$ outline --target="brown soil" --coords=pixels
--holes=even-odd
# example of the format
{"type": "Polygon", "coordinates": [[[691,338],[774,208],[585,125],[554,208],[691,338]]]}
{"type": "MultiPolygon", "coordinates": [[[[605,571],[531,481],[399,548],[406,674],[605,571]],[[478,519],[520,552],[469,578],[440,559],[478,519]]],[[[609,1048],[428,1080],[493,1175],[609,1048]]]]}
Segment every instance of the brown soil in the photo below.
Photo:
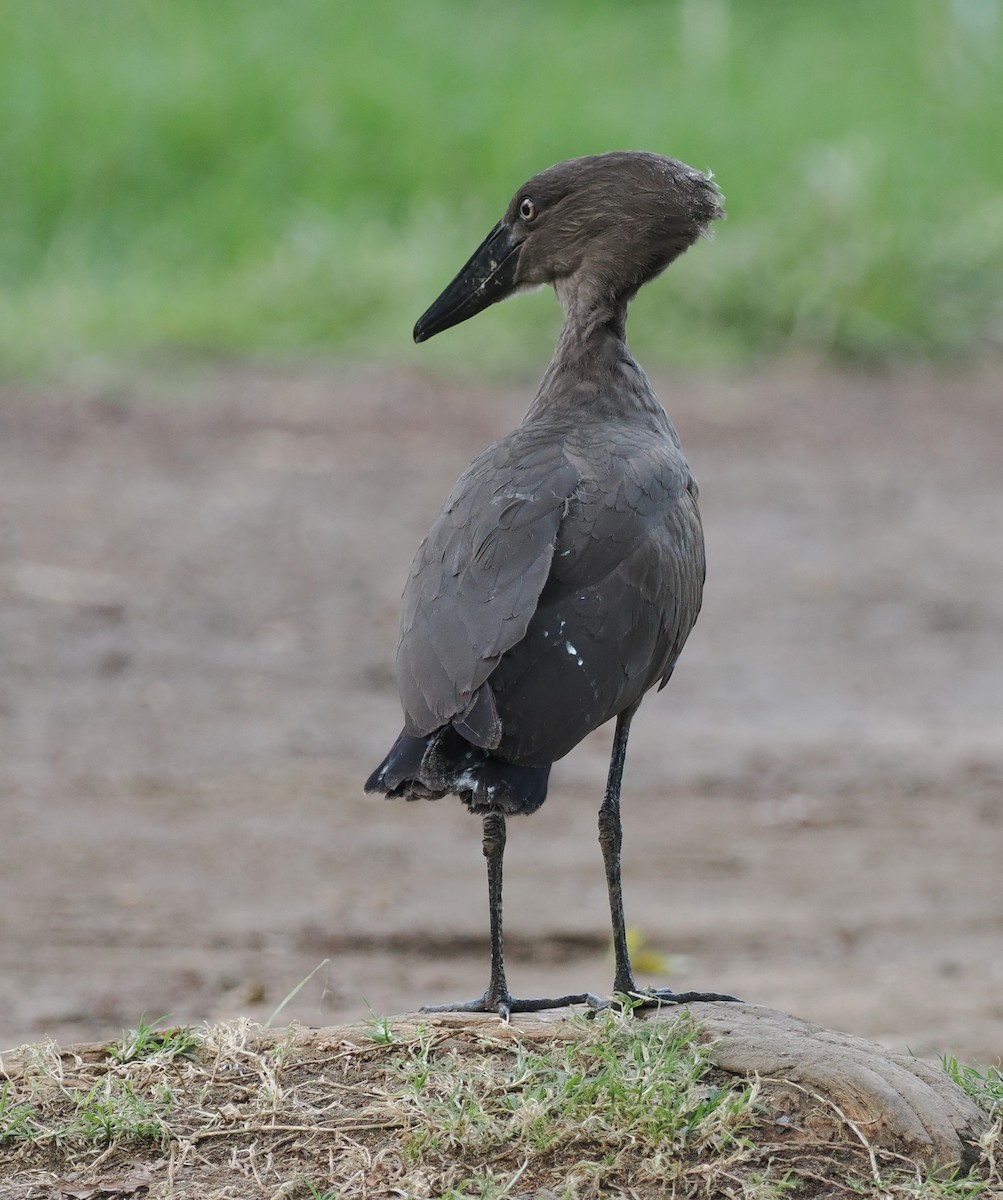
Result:
{"type": "MultiPolygon", "coordinates": [[[[362,796],[361,783],[400,728],[392,669],[398,595],[412,552],[455,477],[475,450],[519,420],[530,388],[495,391],[384,371],[335,368],[282,374],[232,368],[170,385],[152,377],[39,395],[0,393],[0,1047],[51,1035],[63,1041],[108,1038],[146,1014],[179,1022],[246,1014],[262,1020],[318,966],[280,1016],[320,1025],[480,993],[486,981],[486,918],[478,823],[456,803],[397,805],[362,796]]],[[[741,380],[679,378],[659,381],[700,480],[710,563],[705,609],[668,690],[647,700],[634,726],[625,792],[627,920],[671,959],[673,987],[720,989],[906,1050],[993,1062],[1003,1048],[1003,377],[852,377],[792,372],[741,380]]],[[[511,983],[518,994],[608,988],[607,910],[594,827],[610,738],[603,729],[558,766],[545,809],[511,826],[506,871],[511,983]]]]}

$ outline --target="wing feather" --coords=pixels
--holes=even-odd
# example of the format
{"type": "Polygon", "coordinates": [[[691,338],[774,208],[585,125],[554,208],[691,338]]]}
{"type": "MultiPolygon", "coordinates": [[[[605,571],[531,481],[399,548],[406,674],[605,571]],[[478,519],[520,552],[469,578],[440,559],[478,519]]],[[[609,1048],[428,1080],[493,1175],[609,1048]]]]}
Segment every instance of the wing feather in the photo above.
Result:
{"type": "MultiPolygon", "coordinates": [[[[531,427],[523,426],[479,455],[462,475],[417,553],[403,596],[397,666],[407,733],[421,736],[471,712],[478,692],[505,653],[522,640],[550,572],[556,539],[567,498],[578,484],[578,471],[564,456],[562,442],[531,427]]],[[[486,745],[498,740],[488,732],[486,745]]]]}

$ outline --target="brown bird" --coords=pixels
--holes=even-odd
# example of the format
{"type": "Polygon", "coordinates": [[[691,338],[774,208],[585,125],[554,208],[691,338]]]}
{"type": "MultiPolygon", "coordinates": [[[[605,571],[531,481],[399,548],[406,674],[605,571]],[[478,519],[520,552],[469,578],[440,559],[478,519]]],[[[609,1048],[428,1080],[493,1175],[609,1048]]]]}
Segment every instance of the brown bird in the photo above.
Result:
{"type": "MultiPolygon", "coordinates": [[[[505,980],[502,933],[502,867],[507,815],[534,812],[545,800],[551,766],[600,725],[617,718],[607,788],[599,814],[599,835],[609,891],[615,958],[614,993],[639,995],[630,966],[621,894],[620,786],[631,718],[648,689],[666,684],[700,609],[706,564],[696,487],[675,429],[625,342],[626,309],[634,295],[723,216],[720,193],[708,177],[675,160],[648,153],[617,152],[560,162],[520,187],[500,222],[415,327],[414,339],[421,342],[516,292],[552,284],[565,314],[553,359],[521,426],[480,453],[461,476],[416,554],[403,596],[396,665],[405,727],[365,790],[408,799],[436,799],[452,793],[483,818],[483,847],[488,869],[492,957],[489,987],[482,998],[431,1010],[531,1011],[573,1003],[603,1004],[589,993],[538,1000],[513,1000],[505,980]]],[[[661,990],[642,993],[644,1001],[669,1003],[733,997],[661,990]]]]}

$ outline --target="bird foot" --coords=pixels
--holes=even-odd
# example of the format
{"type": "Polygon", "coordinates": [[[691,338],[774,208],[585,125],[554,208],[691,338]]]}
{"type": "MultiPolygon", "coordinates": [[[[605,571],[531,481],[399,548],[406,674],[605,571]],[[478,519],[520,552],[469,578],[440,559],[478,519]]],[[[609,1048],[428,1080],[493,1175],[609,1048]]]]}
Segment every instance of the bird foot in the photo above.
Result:
{"type": "Polygon", "coordinates": [[[633,988],[617,993],[613,1000],[603,1004],[603,1008],[618,1004],[623,1012],[646,1008],[658,1008],[662,1006],[678,1006],[692,1003],[713,1002],[744,1003],[738,998],[727,994],[693,991],[675,992],[670,989],[642,989],[633,988]]]}
{"type": "Polygon", "coordinates": [[[469,1001],[437,1005],[423,1006],[419,1011],[423,1013],[467,1012],[495,1013],[506,1022],[512,1013],[536,1012],[583,1004],[596,1011],[608,1006],[608,1002],[590,993],[570,994],[554,998],[538,999],[517,999],[506,993],[500,996],[494,996],[488,991],[483,997],[469,1001]]]}

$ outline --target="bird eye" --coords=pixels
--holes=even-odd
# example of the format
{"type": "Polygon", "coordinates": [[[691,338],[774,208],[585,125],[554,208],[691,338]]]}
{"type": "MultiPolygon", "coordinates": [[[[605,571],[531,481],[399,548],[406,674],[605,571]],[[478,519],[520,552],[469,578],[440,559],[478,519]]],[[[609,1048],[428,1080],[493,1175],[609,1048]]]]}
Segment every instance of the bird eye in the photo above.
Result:
{"type": "Polygon", "coordinates": [[[519,214],[522,219],[527,222],[531,222],[536,218],[538,211],[536,204],[529,196],[522,198],[519,207],[519,214]]]}

